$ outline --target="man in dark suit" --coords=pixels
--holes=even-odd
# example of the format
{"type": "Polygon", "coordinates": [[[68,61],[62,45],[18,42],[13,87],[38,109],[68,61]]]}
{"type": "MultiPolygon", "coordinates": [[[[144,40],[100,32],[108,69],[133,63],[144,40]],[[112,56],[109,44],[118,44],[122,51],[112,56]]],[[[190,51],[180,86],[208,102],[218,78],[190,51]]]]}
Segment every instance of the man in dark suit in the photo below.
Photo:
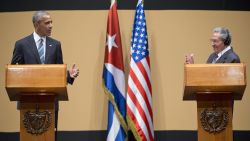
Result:
{"type": "MultiPolygon", "coordinates": [[[[230,46],[231,42],[231,35],[228,29],[227,29],[223,27],[217,27],[213,29],[213,34],[210,40],[214,51],[215,52],[211,53],[207,60],[208,65],[209,64],[222,63],[240,63],[240,59],[238,55],[234,52],[232,47],[230,46]]],[[[194,62],[193,54],[189,55],[186,55],[186,63],[189,64],[193,64],[194,62]]],[[[232,105],[234,105],[234,101],[232,99],[232,105]]],[[[233,108],[232,111],[233,113],[233,108]]]]}
{"type": "MultiPolygon", "coordinates": [[[[234,52],[232,47],[230,46],[231,42],[231,35],[228,29],[227,29],[223,27],[217,27],[215,28],[214,28],[212,37],[211,38],[211,42],[214,52],[210,54],[209,59],[208,57],[207,63],[240,63],[240,59],[238,55],[234,52]]],[[[192,54],[186,56],[186,63],[188,64],[192,64],[194,63],[194,59],[192,54]]]]}
{"type": "MultiPolygon", "coordinates": [[[[12,59],[11,64],[63,64],[63,58],[62,53],[61,46],[60,42],[50,37],[52,29],[52,20],[49,13],[45,11],[38,11],[36,12],[35,12],[32,18],[33,23],[34,27],[34,32],[30,35],[17,41],[16,41],[12,59]]],[[[67,81],[68,83],[73,84],[74,80],[79,74],[79,70],[76,66],[75,63],[69,71],[68,69],[67,81]]],[[[58,109],[58,101],[55,102],[56,112],[55,110],[56,127],[57,129],[58,109]]]]}
{"type": "Polygon", "coordinates": [[[232,47],[230,46],[231,42],[231,36],[229,30],[225,28],[221,27],[218,27],[213,30],[213,34],[211,40],[212,46],[214,50],[214,54],[213,52],[209,57],[207,61],[207,63],[240,63],[240,59],[238,55],[234,52],[232,47]]]}

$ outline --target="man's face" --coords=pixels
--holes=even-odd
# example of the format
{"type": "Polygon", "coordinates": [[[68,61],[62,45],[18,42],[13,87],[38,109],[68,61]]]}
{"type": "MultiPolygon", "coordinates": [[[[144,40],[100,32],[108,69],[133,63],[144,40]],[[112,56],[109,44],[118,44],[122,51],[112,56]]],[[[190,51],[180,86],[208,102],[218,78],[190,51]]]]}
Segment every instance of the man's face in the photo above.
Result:
{"type": "Polygon", "coordinates": [[[35,29],[38,35],[43,36],[49,36],[51,35],[52,27],[52,20],[50,16],[51,15],[46,15],[42,16],[40,20],[38,22],[34,23],[35,29]]]}
{"type": "Polygon", "coordinates": [[[214,52],[218,54],[220,52],[225,48],[224,42],[222,38],[221,39],[221,34],[217,32],[214,32],[211,38],[211,44],[214,50],[214,52]]]}

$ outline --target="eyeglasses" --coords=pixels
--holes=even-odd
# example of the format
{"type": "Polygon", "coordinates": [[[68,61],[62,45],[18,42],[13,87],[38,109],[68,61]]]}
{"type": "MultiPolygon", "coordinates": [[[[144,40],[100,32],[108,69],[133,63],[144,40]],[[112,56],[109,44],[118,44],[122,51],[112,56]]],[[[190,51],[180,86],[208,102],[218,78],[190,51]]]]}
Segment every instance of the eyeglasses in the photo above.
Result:
{"type": "Polygon", "coordinates": [[[221,42],[224,42],[220,39],[210,39],[210,42],[213,43],[217,44],[221,42]]]}

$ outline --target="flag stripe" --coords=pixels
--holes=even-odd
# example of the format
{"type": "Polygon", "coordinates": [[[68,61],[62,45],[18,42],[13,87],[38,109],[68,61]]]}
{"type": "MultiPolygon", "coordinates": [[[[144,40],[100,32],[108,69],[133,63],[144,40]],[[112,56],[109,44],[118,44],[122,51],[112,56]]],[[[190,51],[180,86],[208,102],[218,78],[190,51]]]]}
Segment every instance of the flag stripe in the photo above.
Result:
{"type": "MultiPolygon", "coordinates": [[[[146,57],[148,68],[150,71],[150,60],[149,56],[146,57]]],[[[150,74],[149,72],[149,76],[152,76],[150,74]]]]}
{"type": "Polygon", "coordinates": [[[146,140],[146,137],[139,124],[138,125],[138,121],[134,114],[131,110],[130,107],[127,107],[127,114],[129,115],[128,122],[130,118],[132,120],[132,124],[134,124],[130,126],[130,127],[132,131],[134,126],[138,131],[137,133],[138,133],[140,140],[146,140]]]}
{"type": "MultiPolygon", "coordinates": [[[[104,81],[105,89],[106,89],[108,93],[109,99],[115,107],[115,109],[116,109],[117,106],[117,108],[116,113],[117,111],[119,115],[120,113],[123,119],[124,118],[126,117],[126,109],[125,111],[126,105],[126,100],[122,95],[118,89],[114,79],[114,77],[106,68],[105,66],[103,70],[104,77],[104,81]]],[[[123,80],[122,78],[121,80],[123,80]]],[[[125,121],[124,122],[125,124],[125,121]]]]}
{"type": "Polygon", "coordinates": [[[144,122],[139,113],[134,104],[129,97],[127,97],[128,109],[127,109],[130,116],[133,120],[133,121],[136,126],[137,130],[139,130],[139,135],[143,136],[142,137],[142,140],[149,140],[148,131],[144,122]]]}
{"type": "Polygon", "coordinates": [[[109,110],[111,110],[111,112],[108,112],[112,115],[110,116],[111,118],[112,124],[109,130],[108,136],[107,137],[107,141],[115,141],[116,136],[113,135],[117,135],[119,131],[120,127],[120,125],[117,117],[114,111],[113,104],[112,106],[111,102],[109,102],[109,110]]]}
{"type": "Polygon", "coordinates": [[[141,95],[143,98],[146,104],[146,108],[147,108],[152,118],[152,111],[149,101],[150,100],[146,97],[148,96],[146,95],[144,90],[140,82],[139,84],[138,81],[137,77],[136,77],[134,72],[133,72],[131,69],[129,78],[128,83],[129,83],[128,85],[135,93],[136,94],[141,95]],[[131,82],[134,82],[132,85],[131,82]],[[133,80],[130,80],[131,79],[133,80]]]}
{"type": "Polygon", "coordinates": [[[143,75],[149,89],[150,93],[151,95],[152,93],[151,82],[150,78],[151,79],[149,75],[150,71],[151,70],[147,70],[148,68],[143,67],[146,66],[147,67],[148,66],[145,58],[143,59],[139,62],[137,62],[137,65],[139,69],[143,75]]]}
{"type": "MultiPolygon", "coordinates": [[[[147,74],[147,76],[149,80],[150,83],[151,81],[151,74],[150,67],[149,56],[146,56],[148,57],[144,57],[146,58],[141,60],[141,64],[142,64],[147,74]]],[[[151,83],[150,84],[151,86],[151,83]]],[[[151,88],[150,87],[150,89],[151,89],[151,88]]]]}
{"type": "Polygon", "coordinates": [[[113,76],[114,81],[117,88],[121,94],[124,98],[126,97],[125,94],[125,79],[124,72],[121,70],[117,68],[113,65],[108,63],[105,63],[105,67],[113,76]]]}
{"type": "Polygon", "coordinates": [[[146,107],[145,104],[144,100],[138,95],[134,96],[136,95],[132,92],[132,90],[128,88],[128,95],[129,97],[135,105],[137,109],[138,112],[139,110],[140,115],[144,121],[147,127],[147,129],[150,133],[149,135],[152,140],[153,137],[152,136],[153,134],[151,129],[153,128],[151,116],[150,116],[148,111],[147,108],[144,107],[146,107]]]}
{"type": "Polygon", "coordinates": [[[130,63],[131,65],[131,69],[133,70],[136,77],[146,93],[150,106],[152,107],[152,103],[151,94],[148,86],[144,76],[141,72],[137,65],[132,58],[130,63]]]}
{"type": "Polygon", "coordinates": [[[139,93],[137,87],[136,88],[135,84],[132,79],[129,79],[129,83],[128,92],[127,92],[131,99],[135,98],[134,99],[136,100],[133,100],[136,106],[138,102],[142,107],[142,110],[146,113],[147,119],[151,124],[150,125],[151,128],[153,128],[152,121],[152,115],[149,113],[152,113],[151,107],[148,107],[151,109],[148,109],[147,105],[142,95],[140,94],[139,93]]]}

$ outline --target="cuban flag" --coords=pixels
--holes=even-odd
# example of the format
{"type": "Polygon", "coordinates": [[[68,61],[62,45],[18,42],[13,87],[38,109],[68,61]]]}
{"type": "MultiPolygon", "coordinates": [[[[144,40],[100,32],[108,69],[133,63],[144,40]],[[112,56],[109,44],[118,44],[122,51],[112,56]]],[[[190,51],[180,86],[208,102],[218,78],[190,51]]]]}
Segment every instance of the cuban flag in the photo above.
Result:
{"type": "Polygon", "coordinates": [[[111,4],[110,9],[108,15],[107,34],[106,39],[105,54],[103,70],[103,77],[104,89],[109,101],[108,104],[108,125],[107,130],[108,134],[107,137],[107,141],[123,141],[127,139],[127,127],[125,119],[126,117],[126,103],[125,82],[124,67],[120,32],[119,25],[117,10],[117,5],[115,0],[111,0],[111,4]]]}

